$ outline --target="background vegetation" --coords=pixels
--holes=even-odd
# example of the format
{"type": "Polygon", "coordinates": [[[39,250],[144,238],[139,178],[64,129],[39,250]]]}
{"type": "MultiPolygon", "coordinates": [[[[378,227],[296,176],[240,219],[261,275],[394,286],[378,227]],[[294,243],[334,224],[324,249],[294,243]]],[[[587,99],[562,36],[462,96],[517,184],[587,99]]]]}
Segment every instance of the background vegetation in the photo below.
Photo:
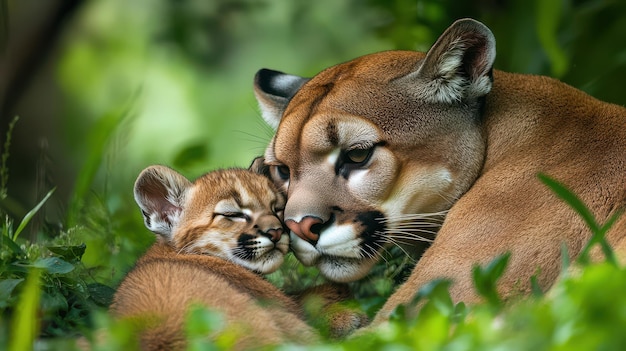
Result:
{"type": "MultiPolygon", "coordinates": [[[[327,66],[370,52],[391,49],[426,50],[451,22],[460,17],[473,17],[489,25],[497,39],[496,69],[554,76],[608,102],[626,104],[622,83],[626,80],[625,2],[617,0],[502,1],[334,0],[134,0],[48,0],[0,1],[0,144],[3,156],[0,177],[0,207],[2,235],[0,281],[0,347],[13,350],[28,349],[35,338],[39,349],[60,348],[70,338],[109,323],[104,312],[116,283],[154,238],[143,226],[130,189],[139,170],[152,163],[170,164],[191,178],[218,167],[245,166],[262,151],[272,132],[261,121],[252,92],[252,76],[263,66],[309,77],[327,66]]],[[[446,298],[445,282],[432,285],[430,311],[416,319],[399,313],[397,322],[368,341],[373,348],[391,344],[425,348],[468,349],[496,348],[527,349],[532,347],[570,349],[621,345],[626,317],[625,272],[608,264],[583,271],[581,277],[566,278],[550,296],[519,303],[508,309],[488,304],[475,308],[468,320],[463,306],[452,306],[446,298]]],[[[402,257],[382,265],[362,284],[356,286],[362,306],[372,313],[403,277],[410,263],[402,257]]],[[[305,269],[292,260],[272,281],[284,287],[319,281],[314,270],[305,269]]],[[[123,328],[113,329],[121,342],[127,337],[123,328]]],[[[348,342],[334,347],[357,348],[360,344],[348,342]]]]}

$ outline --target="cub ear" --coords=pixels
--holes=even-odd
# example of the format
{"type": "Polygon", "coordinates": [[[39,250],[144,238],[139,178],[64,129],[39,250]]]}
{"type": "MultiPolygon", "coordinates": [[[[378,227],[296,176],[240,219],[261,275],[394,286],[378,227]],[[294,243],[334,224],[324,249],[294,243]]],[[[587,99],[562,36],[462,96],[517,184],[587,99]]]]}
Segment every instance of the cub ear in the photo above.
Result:
{"type": "Polygon", "coordinates": [[[283,113],[291,99],[297,92],[309,79],[272,70],[266,69],[261,69],[256,74],[254,80],[254,92],[260,107],[263,119],[276,131],[283,113]]]}
{"type": "Polygon", "coordinates": [[[259,156],[254,159],[248,169],[250,171],[264,176],[270,179],[271,179],[270,170],[269,171],[269,166],[264,163],[265,160],[263,156],[259,156]]]}
{"type": "Polygon", "coordinates": [[[172,230],[179,222],[184,203],[184,198],[187,190],[192,184],[189,180],[177,172],[167,167],[156,165],[146,168],[141,172],[136,181],[134,187],[134,194],[135,200],[140,208],[147,228],[156,234],[162,235],[167,239],[171,239],[172,230]]]}
{"type": "Polygon", "coordinates": [[[492,73],[492,68],[496,53],[495,46],[495,39],[491,31],[483,23],[470,19],[460,19],[453,23],[439,38],[428,52],[421,66],[414,74],[420,82],[420,96],[430,102],[443,103],[450,103],[457,102],[467,99],[475,99],[485,95],[491,90],[493,78],[492,73]]]}

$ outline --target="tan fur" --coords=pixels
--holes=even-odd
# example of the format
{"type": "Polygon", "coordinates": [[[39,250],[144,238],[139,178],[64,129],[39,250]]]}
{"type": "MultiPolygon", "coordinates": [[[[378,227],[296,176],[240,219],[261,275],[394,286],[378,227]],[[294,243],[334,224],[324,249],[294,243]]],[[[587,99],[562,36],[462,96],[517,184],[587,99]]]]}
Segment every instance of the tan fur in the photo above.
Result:
{"type": "MultiPolygon", "coordinates": [[[[545,77],[519,75],[496,71],[494,88],[487,98],[486,122],[489,141],[485,164],[481,175],[474,185],[451,209],[431,248],[427,250],[409,279],[390,299],[378,315],[377,321],[381,321],[395,306],[409,301],[417,287],[434,278],[445,277],[455,279],[451,291],[454,301],[477,301],[470,274],[472,265],[477,263],[484,264],[497,255],[509,250],[513,254],[506,273],[499,284],[500,291],[504,296],[529,291],[529,278],[538,272],[539,284],[545,288],[549,287],[561,271],[560,244],[565,243],[571,256],[575,258],[590,238],[590,231],[574,211],[553,195],[536,178],[537,172],[545,172],[567,185],[592,209],[595,216],[603,224],[612,214],[626,207],[626,132],[620,125],[626,125],[626,109],[602,102],[553,79],[545,77]]],[[[618,252],[618,256],[623,257],[623,243],[626,236],[626,215],[607,234],[609,240],[618,252]]]]}
{"type": "Polygon", "coordinates": [[[215,257],[199,255],[179,254],[169,245],[157,242],[138,262],[136,266],[123,282],[117,290],[111,310],[115,316],[129,318],[143,318],[148,329],[140,335],[140,345],[143,350],[183,350],[186,342],[183,326],[190,306],[199,305],[222,314],[226,322],[225,330],[236,334],[236,349],[251,349],[262,345],[279,344],[289,342],[306,344],[316,340],[315,332],[300,319],[300,311],[293,301],[272,285],[261,277],[237,265],[215,257]]]}
{"type": "Polygon", "coordinates": [[[266,177],[241,170],[231,170],[209,173],[192,184],[174,171],[162,166],[153,166],[142,172],[137,181],[135,189],[136,198],[146,218],[146,226],[159,229],[160,237],[123,280],[114,297],[111,312],[116,317],[136,320],[145,329],[140,336],[140,345],[143,350],[183,350],[186,342],[183,326],[190,306],[197,304],[222,314],[226,321],[225,332],[236,333],[235,349],[247,349],[288,342],[306,344],[317,340],[317,335],[302,319],[301,309],[278,289],[249,269],[257,269],[264,274],[278,268],[287,249],[282,226],[274,211],[281,211],[284,201],[266,177]],[[244,245],[238,240],[243,232],[250,243],[253,239],[253,251],[238,258],[237,253],[244,245]],[[237,210],[249,217],[244,220],[238,217],[237,210]],[[232,212],[220,214],[220,206],[232,212]],[[236,259],[250,268],[229,261],[236,259]],[[230,203],[225,207],[219,204],[224,201],[230,203]],[[267,247],[264,251],[260,248],[263,242],[267,247]],[[238,204],[228,202],[235,198],[238,204]],[[272,234],[274,244],[269,244],[272,234]]]}
{"type": "MultiPolygon", "coordinates": [[[[552,78],[493,71],[493,86],[491,76],[496,39],[484,25],[471,20],[459,20],[446,31],[428,53],[394,51],[372,54],[327,69],[309,80],[302,77],[294,92],[294,76],[267,70],[258,72],[254,88],[265,118],[279,127],[264,156],[274,180],[288,195],[285,216],[296,255],[304,264],[316,265],[326,277],[339,281],[353,281],[366,275],[384,247],[402,242],[415,245],[424,231],[432,232],[445,214],[441,228],[407,280],[378,313],[373,324],[383,323],[396,306],[410,302],[420,287],[435,278],[452,278],[451,294],[454,301],[478,302],[471,278],[472,265],[483,264],[508,251],[512,253],[509,265],[498,286],[504,296],[530,291],[530,277],[536,274],[541,288],[548,289],[561,271],[561,244],[565,244],[571,257],[577,256],[591,234],[578,215],[536,178],[541,171],[565,184],[587,204],[601,224],[626,205],[626,108],[600,101],[552,78]],[[364,162],[349,153],[356,148],[370,152],[364,162]]],[[[622,217],[607,235],[610,242],[621,252],[626,246],[626,216],[622,217]]]]}

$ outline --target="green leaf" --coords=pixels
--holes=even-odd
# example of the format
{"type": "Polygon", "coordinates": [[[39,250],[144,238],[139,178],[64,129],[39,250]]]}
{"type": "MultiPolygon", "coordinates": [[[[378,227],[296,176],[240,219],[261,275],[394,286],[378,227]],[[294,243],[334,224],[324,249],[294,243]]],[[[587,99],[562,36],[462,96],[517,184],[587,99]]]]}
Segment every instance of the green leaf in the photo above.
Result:
{"type": "Polygon", "coordinates": [[[63,274],[71,272],[75,267],[71,264],[57,257],[50,257],[46,258],[40,258],[35,261],[32,265],[28,265],[26,266],[39,268],[44,269],[50,274],[63,274]]]}
{"type": "Polygon", "coordinates": [[[224,317],[218,312],[209,310],[202,306],[196,305],[192,305],[186,317],[186,324],[185,328],[186,332],[189,337],[199,336],[203,337],[213,332],[220,331],[224,325],[224,317]]]}
{"type": "Polygon", "coordinates": [[[105,307],[111,304],[115,290],[112,288],[103,284],[97,283],[87,284],[87,288],[91,298],[97,305],[105,307]]]}
{"type": "Polygon", "coordinates": [[[475,288],[479,294],[485,298],[488,302],[494,306],[500,306],[501,301],[498,295],[496,283],[504,272],[508,263],[511,254],[508,252],[495,258],[488,264],[484,267],[477,265],[472,270],[475,288]]]}
{"type": "Polygon", "coordinates": [[[47,248],[52,252],[60,256],[64,259],[70,261],[80,261],[86,249],[86,246],[83,242],[83,244],[72,246],[48,246],[47,248]]]}
{"type": "Polygon", "coordinates": [[[464,302],[458,302],[454,307],[453,315],[453,319],[452,319],[454,323],[459,323],[465,319],[468,313],[468,308],[465,304],[464,302]]]}
{"type": "Polygon", "coordinates": [[[21,278],[15,279],[7,279],[0,281],[0,308],[4,308],[8,305],[8,301],[11,296],[11,294],[17,285],[19,285],[25,279],[21,278]]]}
{"type": "Polygon", "coordinates": [[[542,289],[538,281],[537,275],[533,275],[530,279],[532,296],[536,297],[537,298],[542,297],[544,294],[542,289]]]}
{"type": "Polygon", "coordinates": [[[436,279],[429,282],[420,288],[418,292],[412,301],[412,305],[416,304],[423,299],[427,298],[431,298],[440,294],[448,291],[451,281],[447,279],[436,279]]]}
{"type": "Polygon", "coordinates": [[[25,257],[26,255],[25,251],[18,245],[15,243],[13,239],[7,236],[3,236],[2,239],[2,243],[12,251],[14,255],[15,255],[21,258],[25,257]]]}
{"type": "Polygon", "coordinates": [[[47,194],[32,210],[27,213],[14,233],[12,239],[15,241],[21,232],[26,226],[43,205],[50,197],[54,192],[56,188],[56,187],[52,189],[47,193],[47,194]]]}
{"type": "Polygon", "coordinates": [[[66,297],[57,290],[51,288],[50,291],[44,291],[41,297],[41,301],[40,306],[43,312],[48,312],[55,313],[58,311],[67,311],[69,306],[66,297]]]}

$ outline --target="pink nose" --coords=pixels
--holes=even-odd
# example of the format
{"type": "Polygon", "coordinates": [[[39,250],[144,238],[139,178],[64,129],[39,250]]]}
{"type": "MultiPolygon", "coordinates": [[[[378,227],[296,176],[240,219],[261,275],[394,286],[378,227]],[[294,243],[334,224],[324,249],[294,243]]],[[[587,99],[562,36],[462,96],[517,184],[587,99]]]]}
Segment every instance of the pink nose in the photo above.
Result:
{"type": "Polygon", "coordinates": [[[319,239],[319,234],[312,231],[312,227],[316,224],[320,224],[324,222],[318,217],[306,216],[299,223],[291,219],[286,219],[285,223],[289,229],[299,237],[306,241],[314,243],[319,239]]]}
{"type": "Polygon", "coordinates": [[[283,229],[279,228],[275,229],[270,229],[264,234],[269,237],[271,241],[275,243],[279,241],[283,233],[283,229]]]}

